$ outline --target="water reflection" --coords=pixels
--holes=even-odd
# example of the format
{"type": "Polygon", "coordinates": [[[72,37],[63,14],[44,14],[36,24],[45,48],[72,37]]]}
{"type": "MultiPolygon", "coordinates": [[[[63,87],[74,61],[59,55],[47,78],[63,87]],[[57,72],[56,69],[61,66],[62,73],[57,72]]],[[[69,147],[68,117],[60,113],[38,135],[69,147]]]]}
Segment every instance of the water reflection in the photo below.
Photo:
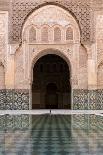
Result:
{"type": "Polygon", "coordinates": [[[101,116],[89,115],[73,115],[69,116],[55,115],[42,115],[38,116],[24,115],[3,115],[5,116],[0,116],[0,155],[90,155],[102,155],[103,153],[103,117],[101,116]]]}

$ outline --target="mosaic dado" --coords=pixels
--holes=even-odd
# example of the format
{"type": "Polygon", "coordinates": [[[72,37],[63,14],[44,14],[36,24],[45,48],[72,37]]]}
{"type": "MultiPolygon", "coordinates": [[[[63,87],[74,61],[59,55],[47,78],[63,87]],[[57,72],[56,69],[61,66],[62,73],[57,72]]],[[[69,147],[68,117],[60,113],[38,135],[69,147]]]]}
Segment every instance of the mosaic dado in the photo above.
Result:
{"type": "MultiPolygon", "coordinates": [[[[103,91],[102,89],[100,90],[73,90],[73,109],[76,110],[103,110],[103,91]]],[[[29,90],[0,90],[0,110],[29,110],[29,90]]]]}
{"type": "Polygon", "coordinates": [[[75,110],[79,109],[77,110],[103,110],[103,92],[102,88],[101,90],[97,89],[99,90],[73,90],[73,109],[75,110]]]}
{"type": "Polygon", "coordinates": [[[6,91],[4,90],[0,90],[0,110],[4,110],[5,109],[6,97],[6,91]]]}
{"type": "Polygon", "coordinates": [[[3,109],[10,110],[18,110],[16,109],[21,110],[28,110],[29,108],[29,90],[0,90],[0,109],[3,110],[3,109]]]}
{"type": "Polygon", "coordinates": [[[73,109],[82,109],[80,110],[88,109],[88,90],[73,90],[73,109]]]}
{"type": "MultiPolygon", "coordinates": [[[[81,31],[81,41],[91,41],[91,22],[90,24],[91,16],[91,12],[89,2],[88,0],[86,1],[78,0],[76,1],[72,0],[65,1],[67,0],[52,0],[54,1],[48,0],[44,0],[40,1],[36,0],[15,0],[12,2],[12,6],[10,14],[10,23],[9,27],[11,27],[9,33],[9,41],[12,42],[20,42],[21,40],[21,33],[23,24],[25,21],[27,16],[34,10],[42,6],[49,4],[54,4],[63,8],[65,8],[71,12],[76,18],[78,23],[79,23],[81,31]]],[[[93,25],[92,28],[93,30],[93,25]]]]}

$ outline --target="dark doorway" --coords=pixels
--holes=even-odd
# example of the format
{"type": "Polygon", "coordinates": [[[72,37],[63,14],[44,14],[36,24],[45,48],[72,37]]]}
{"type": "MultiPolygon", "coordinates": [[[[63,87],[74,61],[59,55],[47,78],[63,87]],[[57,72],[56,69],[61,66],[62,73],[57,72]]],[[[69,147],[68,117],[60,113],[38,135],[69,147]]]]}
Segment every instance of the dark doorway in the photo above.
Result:
{"type": "Polygon", "coordinates": [[[63,60],[60,56],[53,54],[47,54],[39,59],[34,66],[33,70],[33,74],[32,93],[32,109],[71,109],[71,90],[70,77],[70,73],[68,64],[66,63],[64,59],[63,60]]]}
{"type": "Polygon", "coordinates": [[[49,83],[46,88],[46,93],[45,100],[46,106],[45,104],[46,109],[58,109],[58,99],[57,88],[56,84],[52,83],[49,83]]]}

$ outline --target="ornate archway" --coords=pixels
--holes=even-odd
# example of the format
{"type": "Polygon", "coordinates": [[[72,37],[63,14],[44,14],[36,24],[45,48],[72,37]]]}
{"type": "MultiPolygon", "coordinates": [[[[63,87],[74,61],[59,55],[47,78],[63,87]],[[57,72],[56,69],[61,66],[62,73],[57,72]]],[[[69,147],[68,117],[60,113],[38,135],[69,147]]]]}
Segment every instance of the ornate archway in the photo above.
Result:
{"type": "MultiPolygon", "coordinates": [[[[30,99],[29,101],[30,109],[32,109],[32,93],[31,91],[33,79],[33,67],[39,59],[45,55],[50,54],[58,55],[66,61],[70,70],[71,76],[70,84],[71,84],[73,92],[74,92],[75,89],[87,89],[87,57],[85,57],[86,53],[84,48],[81,48],[80,39],[80,30],[78,24],[73,16],[68,12],[62,8],[52,5],[46,5],[36,10],[31,14],[28,17],[24,24],[22,32],[22,46],[21,51],[23,59],[21,60],[23,64],[23,70],[21,75],[25,78],[21,84],[18,79],[19,85],[17,84],[18,87],[23,87],[23,89],[25,85],[25,88],[30,89],[30,99]],[[85,59],[85,60],[81,58],[82,57],[86,58],[85,59]],[[85,74],[85,78],[81,78],[84,76],[85,74]],[[45,16],[45,18],[42,17],[45,16]],[[43,20],[40,19],[45,19],[43,20]]],[[[72,102],[73,101],[74,97],[71,97],[72,102]]],[[[20,70],[18,70],[18,74],[20,74],[20,70]]],[[[18,59],[18,64],[19,62],[19,57],[18,59]]],[[[73,109],[73,104],[71,109],[73,109]]],[[[74,93],[71,93],[72,94],[74,95],[74,93]]]]}
{"type": "MultiPolygon", "coordinates": [[[[71,89],[70,72],[69,67],[66,61],[61,57],[55,54],[47,54],[38,59],[33,68],[32,93],[32,109],[54,109],[71,109],[71,89]]],[[[52,53],[52,51],[50,52],[52,53]]]]}

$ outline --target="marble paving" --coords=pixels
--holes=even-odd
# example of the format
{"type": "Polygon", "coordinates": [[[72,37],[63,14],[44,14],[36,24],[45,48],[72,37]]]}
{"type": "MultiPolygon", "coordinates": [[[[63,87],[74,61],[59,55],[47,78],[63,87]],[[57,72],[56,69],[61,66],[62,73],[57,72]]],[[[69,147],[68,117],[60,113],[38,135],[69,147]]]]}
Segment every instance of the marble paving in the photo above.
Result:
{"type": "MultiPolygon", "coordinates": [[[[22,114],[37,115],[46,114],[50,114],[50,110],[43,109],[41,110],[0,110],[0,115],[10,114],[11,115],[18,115],[22,114]]],[[[62,115],[78,114],[95,114],[100,115],[101,114],[102,116],[103,110],[51,110],[51,114],[54,115],[59,115],[57,114],[62,115]]]]}

